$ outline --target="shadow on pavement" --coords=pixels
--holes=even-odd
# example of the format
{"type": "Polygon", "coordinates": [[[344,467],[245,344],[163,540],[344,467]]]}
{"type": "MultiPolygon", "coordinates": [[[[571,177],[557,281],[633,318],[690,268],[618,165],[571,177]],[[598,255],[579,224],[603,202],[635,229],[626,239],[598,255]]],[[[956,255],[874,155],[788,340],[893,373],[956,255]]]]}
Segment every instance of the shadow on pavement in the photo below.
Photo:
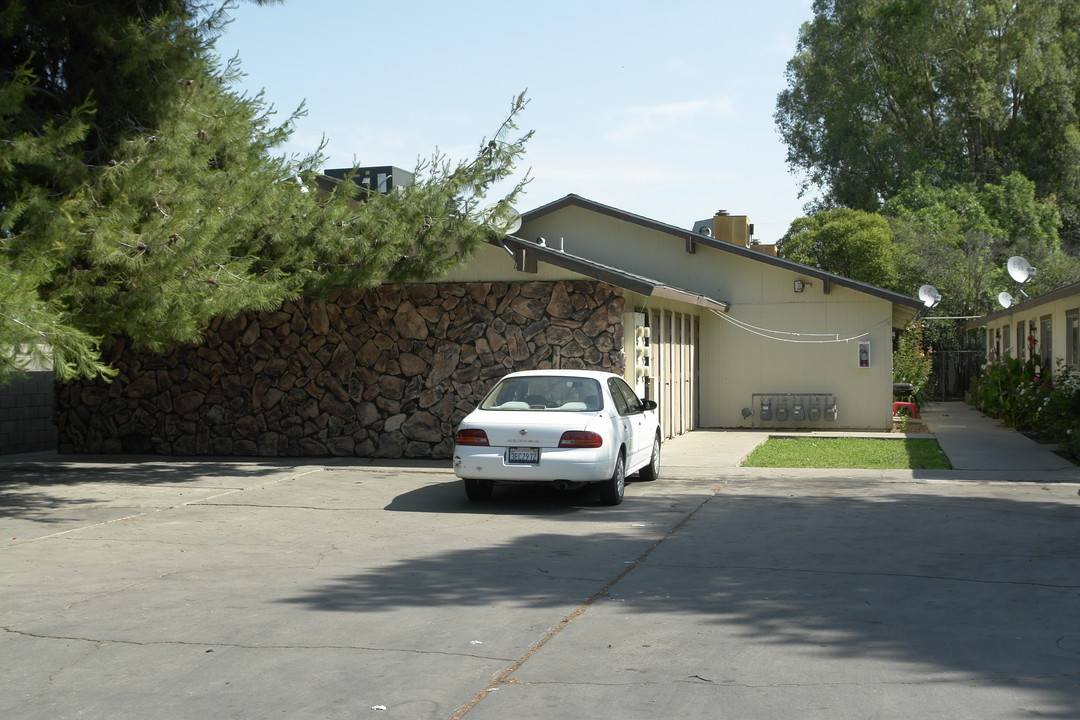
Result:
{"type": "Polygon", "coordinates": [[[69,485],[88,482],[150,485],[168,483],[187,483],[217,476],[247,477],[277,474],[296,466],[325,464],[323,459],[315,458],[290,462],[277,462],[266,460],[238,460],[234,462],[217,460],[204,460],[188,458],[163,458],[159,456],[152,459],[135,459],[127,458],[112,463],[107,459],[79,459],[56,462],[0,464],[0,474],[2,485],[26,484],[41,487],[52,485],[69,485]]]}
{"type": "Polygon", "coordinates": [[[622,506],[606,506],[601,503],[595,486],[587,486],[573,490],[561,491],[549,486],[539,485],[500,485],[495,488],[492,498],[485,501],[471,501],[466,498],[462,482],[456,481],[429,485],[398,495],[385,509],[392,512],[447,513],[457,513],[491,515],[514,515],[545,516],[566,515],[588,510],[588,519],[595,520],[594,512],[600,511],[617,513],[621,510],[630,510],[630,505],[640,500],[633,497],[633,482],[627,481],[627,496],[622,506]]]}
{"type": "MultiPolygon", "coordinates": [[[[1080,575],[1080,507],[1061,503],[938,494],[882,494],[865,497],[838,497],[826,492],[794,496],[750,490],[718,495],[611,590],[622,614],[650,618],[649,632],[662,632],[663,619],[683,612],[714,628],[716,641],[739,636],[738,643],[786,647],[785,652],[837,658],[889,661],[925,678],[1034,689],[1060,708],[1080,708],[1080,575]]],[[[655,518],[665,500],[629,497],[616,511],[626,515],[614,530],[585,535],[555,532],[534,533],[479,547],[432,553],[346,576],[285,601],[316,611],[379,613],[406,607],[452,606],[480,611],[495,603],[532,608],[554,608],[582,602],[654,541],[625,531],[628,519],[655,518]]],[[[561,506],[542,494],[522,495],[494,502],[484,512],[570,515],[581,510],[570,498],[561,506]]],[[[388,509],[410,512],[461,512],[465,505],[450,506],[447,483],[399,496],[388,509]]],[[[1063,711],[1050,717],[1075,717],[1074,711],[1063,711]]]]}

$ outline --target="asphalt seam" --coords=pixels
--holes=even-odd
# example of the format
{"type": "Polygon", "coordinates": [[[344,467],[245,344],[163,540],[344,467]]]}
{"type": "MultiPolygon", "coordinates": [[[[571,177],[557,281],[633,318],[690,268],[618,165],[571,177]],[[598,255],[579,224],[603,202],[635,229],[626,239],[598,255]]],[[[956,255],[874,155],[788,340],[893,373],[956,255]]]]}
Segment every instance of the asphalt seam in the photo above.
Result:
{"type": "Polygon", "coordinates": [[[328,507],[324,506],[310,506],[287,504],[249,503],[233,503],[202,501],[196,501],[189,504],[208,507],[229,507],[278,510],[281,509],[293,510],[338,511],[369,511],[375,509],[370,507],[356,506],[357,507],[339,506],[328,507]]]}
{"type": "Polygon", "coordinates": [[[142,647],[157,646],[177,646],[206,648],[205,653],[214,652],[216,648],[251,650],[339,650],[430,655],[441,655],[493,661],[511,661],[513,658],[447,651],[361,646],[319,645],[248,645],[236,643],[208,642],[199,642],[180,640],[164,640],[142,641],[74,636],[55,635],[26,631],[0,625],[0,630],[6,633],[34,639],[54,640],[89,643],[99,645],[126,645],[142,647]]]}
{"type": "Polygon", "coordinates": [[[308,475],[323,472],[322,468],[304,471],[298,474],[277,478],[254,486],[231,488],[217,494],[167,506],[153,509],[109,520],[73,528],[24,540],[14,541],[0,546],[0,550],[39,541],[62,536],[92,528],[105,526],[180,508],[192,506],[207,502],[225,496],[292,480],[308,475]]]}
{"type": "Polygon", "coordinates": [[[490,683],[456,711],[450,720],[460,720],[488,695],[502,685],[518,684],[511,678],[528,660],[562,632],[567,627],[580,617],[601,598],[607,597],[615,586],[647,560],[649,556],[676,533],[688,524],[691,519],[720,493],[727,486],[726,482],[714,488],[712,492],[693,509],[687,513],[662,536],[655,541],[634,560],[629,562],[624,569],[555,626],[507,668],[495,675],[490,683]]]}
{"type": "MultiPolygon", "coordinates": [[[[904,680],[868,682],[863,681],[841,682],[736,682],[729,680],[712,680],[696,675],[689,675],[686,679],[656,680],[646,680],[619,682],[579,682],[555,680],[518,680],[506,683],[527,687],[545,685],[549,687],[580,688],[648,688],[660,685],[695,685],[720,689],[735,688],[761,689],[766,688],[883,688],[906,687],[920,688],[929,685],[940,685],[944,681],[931,678],[924,680],[904,680]]],[[[1016,677],[989,679],[988,683],[1016,682],[1016,677]]],[[[1056,678],[1056,674],[1037,676],[1045,678],[1056,678]]]]}
{"type": "MultiPolygon", "coordinates": [[[[936,678],[913,680],[881,681],[871,682],[860,681],[846,682],[773,682],[760,684],[722,680],[713,680],[697,675],[691,675],[684,679],[675,679],[651,681],[600,682],[549,681],[509,681],[505,684],[524,686],[602,687],[638,687],[688,685],[722,688],[742,688],[753,689],[776,688],[847,687],[920,687],[941,685],[943,681],[936,678]]],[[[1020,678],[1013,676],[983,678],[988,685],[1009,684],[1019,682],[1020,678]]],[[[1026,676],[1046,679],[1058,678],[1058,672],[1033,676],[1026,676]]]]}

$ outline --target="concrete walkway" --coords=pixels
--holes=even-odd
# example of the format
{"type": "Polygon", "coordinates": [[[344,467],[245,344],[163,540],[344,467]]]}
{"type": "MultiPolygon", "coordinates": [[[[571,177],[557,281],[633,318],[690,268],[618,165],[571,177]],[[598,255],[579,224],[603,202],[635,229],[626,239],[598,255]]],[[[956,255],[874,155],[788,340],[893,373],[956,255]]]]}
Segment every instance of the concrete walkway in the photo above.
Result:
{"type": "MultiPolygon", "coordinates": [[[[916,477],[936,476],[940,479],[1027,482],[1080,482],[1080,468],[1054,452],[1057,446],[1037,443],[1020,433],[1006,428],[998,421],[961,402],[932,403],[922,409],[920,419],[926,432],[908,432],[903,437],[936,439],[952,465],[952,471],[916,471],[916,477]]],[[[666,466],[681,470],[735,468],[760,444],[770,437],[780,436],[805,437],[870,437],[897,438],[897,433],[846,431],[787,432],[775,430],[700,430],[669,440],[664,446],[666,466]]],[[[812,473],[808,470],[791,469],[787,473],[812,473]]]]}
{"type": "Polygon", "coordinates": [[[963,403],[949,402],[929,405],[923,413],[927,428],[936,438],[956,470],[975,470],[1019,472],[1074,471],[1076,466],[1054,452],[1056,446],[1036,443],[1021,433],[1005,428],[1000,421],[986,416],[963,403]]]}

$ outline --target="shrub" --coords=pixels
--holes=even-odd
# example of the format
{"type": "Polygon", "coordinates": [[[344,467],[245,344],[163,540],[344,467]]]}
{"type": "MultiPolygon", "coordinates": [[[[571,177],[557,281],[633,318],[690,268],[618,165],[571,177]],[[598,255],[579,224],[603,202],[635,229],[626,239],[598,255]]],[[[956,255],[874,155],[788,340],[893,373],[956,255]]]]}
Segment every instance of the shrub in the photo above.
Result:
{"type": "Polygon", "coordinates": [[[988,363],[973,382],[971,396],[974,403],[986,415],[1000,419],[1008,426],[1039,438],[1060,443],[1063,451],[1071,457],[1080,457],[1080,378],[1073,369],[1059,362],[1056,373],[1052,376],[1046,373],[1037,353],[1027,360],[1009,358],[988,363]]]}
{"type": "Polygon", "coordinates": [[[932,369],[933,358],[930,351],[923,347],[923,326],[919,323],[913,323],[899,336],[893,356],[893,383],[911,383],[913,387],[913,400],[920,405],[925,404],[927,387],[932,369]]]}

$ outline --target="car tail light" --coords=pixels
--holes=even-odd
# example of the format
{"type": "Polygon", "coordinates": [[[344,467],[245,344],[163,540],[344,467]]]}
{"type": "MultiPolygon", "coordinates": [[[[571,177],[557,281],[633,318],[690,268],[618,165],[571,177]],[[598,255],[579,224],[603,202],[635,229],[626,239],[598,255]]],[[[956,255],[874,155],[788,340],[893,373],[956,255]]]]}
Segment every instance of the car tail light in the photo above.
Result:
{"type": "Polygon", "coordinates": [[[481,429],[464,429],[458,431],[455,436],[455,444],[465,446],[488,446],[489,442],[485,431],[481,429]]]}
{"type": "Polygon", "coordinates": [[[585,431],[566,431],[561,437],[559,443],[559,448],[597,448],[603,446],[603,438],[597,433],[585,431]]]}

